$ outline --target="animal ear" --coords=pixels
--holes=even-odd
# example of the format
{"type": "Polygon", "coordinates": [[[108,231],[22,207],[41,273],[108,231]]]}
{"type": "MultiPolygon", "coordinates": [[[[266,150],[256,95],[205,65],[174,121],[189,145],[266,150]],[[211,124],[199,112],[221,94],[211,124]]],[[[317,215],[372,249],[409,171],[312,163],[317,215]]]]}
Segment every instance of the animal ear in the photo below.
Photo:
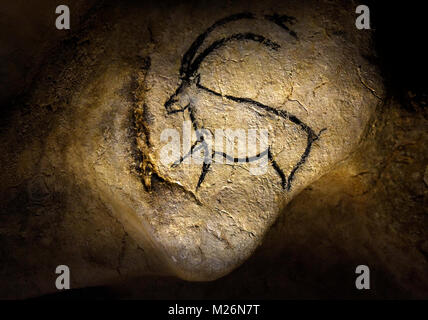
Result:
{"type": "Polygon", "coordinates": [[[298,38],[296,33],[287,26],[286,23],[292,25],[296,22],[296,18],[290,16],[284,15],[272,14],[274,15],[265,15],[265,18],[270,21],[274,23],[286,31],[293,37],[296,39],[298,38]]]}

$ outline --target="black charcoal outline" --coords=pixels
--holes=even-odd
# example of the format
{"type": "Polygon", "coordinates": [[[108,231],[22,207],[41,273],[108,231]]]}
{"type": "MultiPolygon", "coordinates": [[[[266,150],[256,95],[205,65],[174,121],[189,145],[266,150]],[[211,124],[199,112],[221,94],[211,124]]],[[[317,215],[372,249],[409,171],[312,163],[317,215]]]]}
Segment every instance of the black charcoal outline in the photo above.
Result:
{"type": "MultiPolygon", "coordinates": [[[[201,64],[207,56],[217,49],[232,41],[253,41],[258,42],[272,50],[278,50],[280,45],[263,36],[249,32],[245,33],[237,33],[228,37],[222,38],[213,42],[198,55],[196,56],[199,49],[202,45],[209,34],[215,29],[227,23],[244,19],[257,19],[252,13],[245,12],[229,16],[219,20],[212,25],[197,37],[183,56],[180,69],[180,83],[175,91],[164,104],[168,115],[188,110],[193,127],[197,134],[197,139],[188,152],[172,165],[174,167],[180,165],[187,157],[204,147],[204,160],[201,173],[196,187],[196,191],[205,179],[215,155],[220,155],[232,162],[250,162],[258,160],[262,156],[267,156],[274,169],[281,178],[281,186],[288,191],[291,189],[291,184],[297,171],[306,161],[310,153],[313,143],[319,139],[320,135],[325,129],[323,129],[317,134],[306,124],[297,117],[287,111],[279,110],[251,99],[221,94],[200,84],[200,75],[198,71],[201,64]],[[232,101],[256,107],[292,122],[300,127],[307,135],[307,144],[305,150],[297,163],[293,168],[287,177],[274,158],[271,152],[270,146],[256,156],[243,158],[235,158],[222,152],[214,151],[208,156],[208,147],[202,132],[203,127],[199,128],[196,118],[194,107],[190,102],[184,107],[180,109],[172,110],[171,106],[178,101],[177,97],[188,87],[195,83],[197,88],[216,96],[222,97],[232,101]]],[[[272,15],[265,15],[263,18],[277,25],[286,31],[294,38],[298,40],[297,34],[284,23],[293,24],[296,18],[284,15],[274,14],[272,15]]]]}

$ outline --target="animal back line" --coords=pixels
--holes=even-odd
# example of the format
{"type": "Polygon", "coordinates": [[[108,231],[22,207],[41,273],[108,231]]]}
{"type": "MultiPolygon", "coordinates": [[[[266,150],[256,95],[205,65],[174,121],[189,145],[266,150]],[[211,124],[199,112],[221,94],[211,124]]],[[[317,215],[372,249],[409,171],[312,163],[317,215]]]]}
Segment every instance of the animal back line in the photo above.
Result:
{"type": "Polygon", "coordinates": [[[288,112],[289,111],[280,110],[251,99],[249,98],[236,97],[231,95],[223,95],[220,93],[206,87],[198,83],[197,87],[209,93],[219,97],[223,97],[229,100],[236,102],[243,103],[247,103],[262,109],[292,122],[299,126],[310,136],[314,139],[318,137],[313,130],[296,116],[288,112]]]}

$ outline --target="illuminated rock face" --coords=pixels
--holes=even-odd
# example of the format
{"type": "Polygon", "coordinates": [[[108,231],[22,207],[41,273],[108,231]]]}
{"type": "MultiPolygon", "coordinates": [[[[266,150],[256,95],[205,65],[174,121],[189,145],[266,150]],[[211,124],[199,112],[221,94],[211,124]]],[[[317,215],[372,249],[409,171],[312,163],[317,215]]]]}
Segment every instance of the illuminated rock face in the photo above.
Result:
{"type": "MultiPolygon", "coordinates": [[[[372,53],[369,31],[356,30],[354,8],[343,6],[341,0],[318,8],[317,2],[304,4],[299,1],[277,5],[255,2],[244,7],[237,5],[215,5],[196,8],[186,5],[167,8],[149,7],[109,12],[104,15],[113,21],[109,27],[97,23],[81,36],[76,52],[71,51],[60,68],[46,71],[47,77],[58,76],[53,83],[41,77],[29,104],[36,106],[30,115],[16,115],[14,128],[20,128],[22,123],[31,123],[32,132],[24,134],[22,145],[15,140],[2,139],[2,146],[20,145],[12,170],[3,174],[11,187],[44,176],[41,186],[56,197],[46,197],[46,212],[62,212],[54,218],[46,214],[45,242],[53,244],[47,248],[34,242],[35,249],[53,255],[44,260],[69,265],[76,271],[74,282],[77,286],[113,278],[118,270],[128,275],[151,273],[172,274],[190,280],[211,280],[227,274],[250,256],[285,205],[298,193],[350,154],[363,136],[382,94],[382,86],[376,71],[363,57],[372,53]],[[209,143],[208,132],[242,131],[247,141],[251,130],[257,132],[256,144],[250,144],[243,155],[214,145],[205,155],[211,162],[195,164],[179,160],[195,145],[202,152],[209,143]],[[169,142],[162,138],[166,128],[179,133],[180,151],[173,160],[177,162],[173,166],[161,156],[169,142]],[[262,130],[268,133],[267,146],[260,144],[262,130]],[[193,136],[196,129],[206,129],[202,139],[193,136]],[[262,168],[266,159],[265,172],[253,174],[252,169],[262,168]],[[193,133],[189,141],[184,142],[183,131],[193,133]],[[235,157],[246,161],[235,163],[235,157]],[[87,262],[93,256],[96,263],[87,262]],[[232,163],[218,163],[227,159],[232,163]],[[42,113],[49,108],[55,111],[42,113]]],[[[48,263],[35,277],[44,278],[52,267],[48,263]]],[[[50,291],[47,285],[39,291],[50,291]]]]}
{"type": "Polygon", "coordinates": [[[182,19],[181,12],[171,13],[171,23],[162,23],[162,30],[155,39],[155,49],[149,54],[150,62],[142,85],[145,89],[138,110],[139,144],[143,159],[143,176],[156,175],[156,183],[146,183],[153,188],[153,197],[158,197],[156,204],[147,214],[148,220],[155,233],[156,241],[165,248],[177,273],[182,277],[199,280],[212,279],[228,272],[247,258],[260,242],[265,232],[275,220],[282,206],[304,187],[318,178],[337,162],[345,158],[359,142],[379,100],[366,86],[362,73],[370,72],[370,80],[379,92],[379,79],[373,76],[371,68],[360,55],[365,45],[357,31],[352,28],[352,18],[334,34],[329,35],[327,29],[332,26],[320,24],[323,16],[314,9],[277,8],[274,12],[261,11],[238,13],[233,8],[214,14],[208,9],[182,19]],[[225,145],[217,151],[215,129],[248,132],[252,129],[258,132],[264,129],[268,132],[267,149],[248,145],[246,162],[240,164],[237,151],[227,154],[225,145]],[[261,164],[250,160],[256,155],[261,155],[263,151],[268,163],[265,174],[250,174],[250,168],[261,164]],[[173,141],[161,136],[165,128],[174,128],[181,135],[173,141]],[[188,158],[192,150],[199,150],[193,153],[205,157],[205,164],[196,163],[188,158]],[[167,147],[175,153],[168,162],[162,149],[167,147]],[[188,140],[186,135],[191,129],[193,136],[188,140]],[[201,129],[209,133],[194,134],[201,129]],[[179,144],[177,149],[172,148],[171,144],[179,144]]]}

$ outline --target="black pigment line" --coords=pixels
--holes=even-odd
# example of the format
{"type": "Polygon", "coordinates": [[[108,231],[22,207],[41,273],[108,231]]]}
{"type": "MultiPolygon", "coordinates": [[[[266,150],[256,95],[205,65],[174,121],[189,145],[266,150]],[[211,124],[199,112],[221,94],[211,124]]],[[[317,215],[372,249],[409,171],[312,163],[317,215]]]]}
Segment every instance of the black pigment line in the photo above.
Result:
{"type": "Polygon", "coordinates": [[[292,36],[296,39],[298,38],[296,33],[288,28],[284,23],[289,22],[287,23],[293,24],[295,20],[295,18],[290,16],[284,15],[272,14],[274,15],[265,15],[265,18],[270,21],[276,24],[285,30],[292,36]]]}
{"type": "MultiPolygon", "coordinates": [[[[250,157],[246,156],[245,158],[233,157],[230,156],[223,152],[214,151],[213,155],[220,155],[230,161],[236,163],[248,163],[256,161],[260,159],[260,157],[266,156],[268,153],[268,149],[266,149],[266,150],[255,155],[250,157]]],[[[197,141],[191,146],[191,147],[189,152],[185,155],[180,157],[180,159],[174,162],[172,166],[175,167],[180,164],[187,158],[193,154],[193,153],[198,151],[202,148],[204,148],[204,151],[208,149],[208,146],[206,142],[202,139],[197,141]]]]}
{"type": "Polygon", "coordinates": [[[180,70],[180,74],[181,78],[184,78],[190,66],[191,62],[204,41],[211,32],[215,29],[225,24],[235,21],[243,19],[254,19],[254,14],[246,12],[235,14],[219,20],[212,25],[196,38],[187,51],[183,56],[181,65],[180,70]]]}
{"type": "Polygon", "coordinates": [[[234,34],[226,38],[224,38],[215,41],[196,57],[193,62],[186,71],[185,79],[189,79],[193,76],[195,76],[203,60],[210,54],[215,50],[216,50],[223,46],[232,41],[243,41],[248,40],[257,42],[273,50],[277,51],[280,47],[280,45],[264,37],[264,36],[252,33],[237,33],[239,34],[234,34]]]}
{"type": "MultiPolygon", "coordinates": [[[[184,112],[189,106],[190,105],[186,105],[184,108],[176,110],[171,110],[167,113],[169,114],[172,114],[180,112],[184,112]]],[[[172,103],[176,102],[178,101],[174,101],[172,103]]]]}
{"type": "MultiPolygon", "coordinates": [[[[287,179],[284,173],[277,163],[274,159],[269,147],[268,152],[268,158],[270,162],[271,162],[273,167],[281,178],[281,185],[284,190],[286,187],[287,179]]],[[[286,189],[289,190],[289,188],[286,189]]]]}
{"type": "Polygon", "coordinates": [[[223,152],[214,151],[215,156],[216,155],[219,155],[223,157],[232,162],[237,163],[248,163],[256,161],[260,159],[260,157],[265,156],[267,155],[269,151],[268,150],[270,149],[266,149],[266,150],[255,155],[251,157],[246,156],[245,158],[233,157],[223,152]]]}
{"type": "Polygon", "coordinates": [[[312,145],[312,143],[317,139],[315,139],[309,135],[308,134],[307,143],[307,147],[306,147],[304,152],[297,164],[294,166],[288,177],[287,188],[287,190],[290,190],[291,186],[291,182],[292,182],[298,169],[306,162],[307,158],[309,155],[312,145]]]}
{"type": "MultiPolygon", "coordinates": [[[[188,107],[189,111],[189,115],[193,126],[195,131],[197,131],[199,129],[196,118],[195,113],[195,111],[193,107],[189,104],[188,107]]],[[[204,138],[203,135],[201,139],[203,142],[204,138]]]]}
{"type": "Polygon", "coordinates": [[[204,147],[203,145],[199,145],[198,147],[196,146],[200,143],[207,143],[198,139],[191,147],[187,154],[183,156],[180,156],[180,159],[174,162],[172,166],[173,167],[175,167],[182,163],[184,160],[193,154],[193,152],[195,152],[199,150],[203,147],[204,147]]]}
{"type": "MultiPolygon", "coordinates": [[[[251,157],[241,158],[235,158],[230,156],[223,152],[214,151],[212,154],[212,158],[209,160],[213,159],[215,155],[220,155],[229,160],[235,163],[242,162],[247,162],[247,163],[255,161],[260,159],[260,157],[269,154],[269,149],[266,149],[266,150],[256,155],[251,157]]],[[[203,165],[202,170],[196,189],[198,189],[204,180],[206,175],[208,172],[211,165],[212,161],[206,161],[207,157],[206,156],[203,165]]],[[[285,178],[285,176],[282,171],[280,171],[280,175],[282,179],[286,179],[285,178]]],[[[274,168],[276,164],[277,170],[280,170],[278,166],[277,167],[276,162],[274,162],[274,168]]],[[[283,180],[282,184],[284,189],[285,189],[285,185],[284,180],[283,180]]],[[[205,151],[207,155],[207,148],[205,148],[205,151]]]]}
{"type": "MultiPolygon", "coordinates": [[[[202,167],[202,171],[200,177],[198,181],[198,185],[197,185],[196,189],[198,189],[204,180],[206,175],[208,172],[215,154],[214,152],[212,153],[210,159],[208,156],[208,150],[207,146],[205,146],[204,151],[204,162],[202,167]],[[208,158],[211,161],[207,161],[208,158]]],[[[205,144],[207,143],[205,142],[204,142],[205,144]]]]}
{"type": "MultiPolygon", "coordinates": [[[[176,98],[187,88],[195,83],[197,88],[219,97],[223,97],[229,100],[258,108],[290,121],[300,127],[307,135],[307,145],[302,155],[287,177],[274,158],[269,148],[255,156],[242,158],[235,158],[223,152],[213,151],[211,158],[208,159],[208,146],[202,133],[191,147],[189,152],[185,156],[181,156],[179,160],[172,165],[177,165],[198,150],[204,147],[204,161],[196,189],[198,189],[204,180],[209,170],[212,160],[216,154],[234,162],[252,162],[267,154],[270,162],[277,173],[281,178],[281,184],[284,189],[290,190],[292,182],[298,169],[305,163],[309,155],[314,141],[318,140],[321,133],[327,129],[322,129],[318,135],[306,124],[296,116],[286,111],[280,110],[251,99],[247,98],[221,94],[200,84],[200,76],[198,73],[199,68],[206,57],[216,50],[232,41],[244,41],[248,40],[257,42],[273,50],[278,50],[280,45],[261,35],[250,33],[239,33],[214,41],[196,57],[197,52],[211,32],[218,27],[228,23],[242,19],[255,19],[254,15],[250,13],[239,13],[219,20],[197,37],[183,56],[180,71],[180,76],[181,82],[175,91],[165,103],[167,114],[172,114],[188,110],[194,130],[198,131],[199,127],[197,121],[194,107],[189,104],[185,107],[177,110],[171,110],[171,106],[180,99],[176,98]],[[202,145],[197,147],[198,143],[202,145]]],[[[297,39],[297,34],[284,24],[287,23],[294,24],[295,18],[284,15],[273,14],[264,16],[265,19],[277,25],[286,31],[292,36],[297,39]]]]}
{"type": "Polygon", "coordinates": [[[164,106],[166,109],[168,114],[171,114],[179,112],[184,112],[185,108],[177,110],[170,110],[171,105],[172,105],[179,100],[176,97],[189,85],[188,82],[183,82],[180,86],[179,85],[174,93],[168,100],[164,105],[164,106]]]}
{"type": "MultiPolygon", "coordinates": [[[[216,96],[221,96],[233,101],[243,103],[247,103],[255,106],[272,113],[276,115],[292,122],[300,126],[307,134],[307,146],[304,152],[298,162],[293,168],[287,180],[284,173],[274,159],[270,159],[275,170],[277,171],[281,178],[283,183],[282,184],[284,189],[290,190],[292,182],[297,171],[306,161],[309,155],[313,142],[319,138],[311,128],[304,123],[297,117],[293,115],[286,111],[280,110],[263,104],[257,101],[248,98],[244,98],[236,97],[229,95],[224,95],[224,96],[217,92],[202,85],[198,81],[197,87],[216,96]],[[286,188],[284,182],[284,181],[287,181],[286,188]]],[[[325,130],[324,128],[320,133],[325,130]]]]}
{"type": "Polygon", "coordinates": [[[200,82],[197,82],[196,85],[198,88],[206,91],[209,93],[219,97],[223,97],[223,95],[222,94],[215,91],[200,84],[200,82]]]}
{"type": "Polygon", "coordinates": [[[311,128],[304,123],[296,116],[292,114],[287,111],[280,110],[261,103],[257,101],[247,98],[237,97],[229,95],[223,95],[198,83],[197,82],[197,87],[205,91],[214,95],[226,98],[235,102],[244,103],[250,104],[257,107],[281,117],[294,123],[301,127],[304,131],[310,135],[316,135],[311,128]]]}
{"type": "Polygon", "coordinates": [[[297,117],[289,112],[277,109],[248,98],[235,97],[230,95],[225,95],[224,97],[235,102],[246,103],[259,107],[259,108],[274,114],[292,122],[301,127],[306,133],[311,134],[309,135],[314,134],[314,133],[311,128],[304,123],[297,117]]]}
{"type": "Polygon", "coordinates": [[[199,178],[198,183],[196,187],[196,189],[198,189],[204,180],[206,175],[208,172],[211,165],[211,162],[206,162],[204,161],[202,168],[201,174],[199,178]]]}

